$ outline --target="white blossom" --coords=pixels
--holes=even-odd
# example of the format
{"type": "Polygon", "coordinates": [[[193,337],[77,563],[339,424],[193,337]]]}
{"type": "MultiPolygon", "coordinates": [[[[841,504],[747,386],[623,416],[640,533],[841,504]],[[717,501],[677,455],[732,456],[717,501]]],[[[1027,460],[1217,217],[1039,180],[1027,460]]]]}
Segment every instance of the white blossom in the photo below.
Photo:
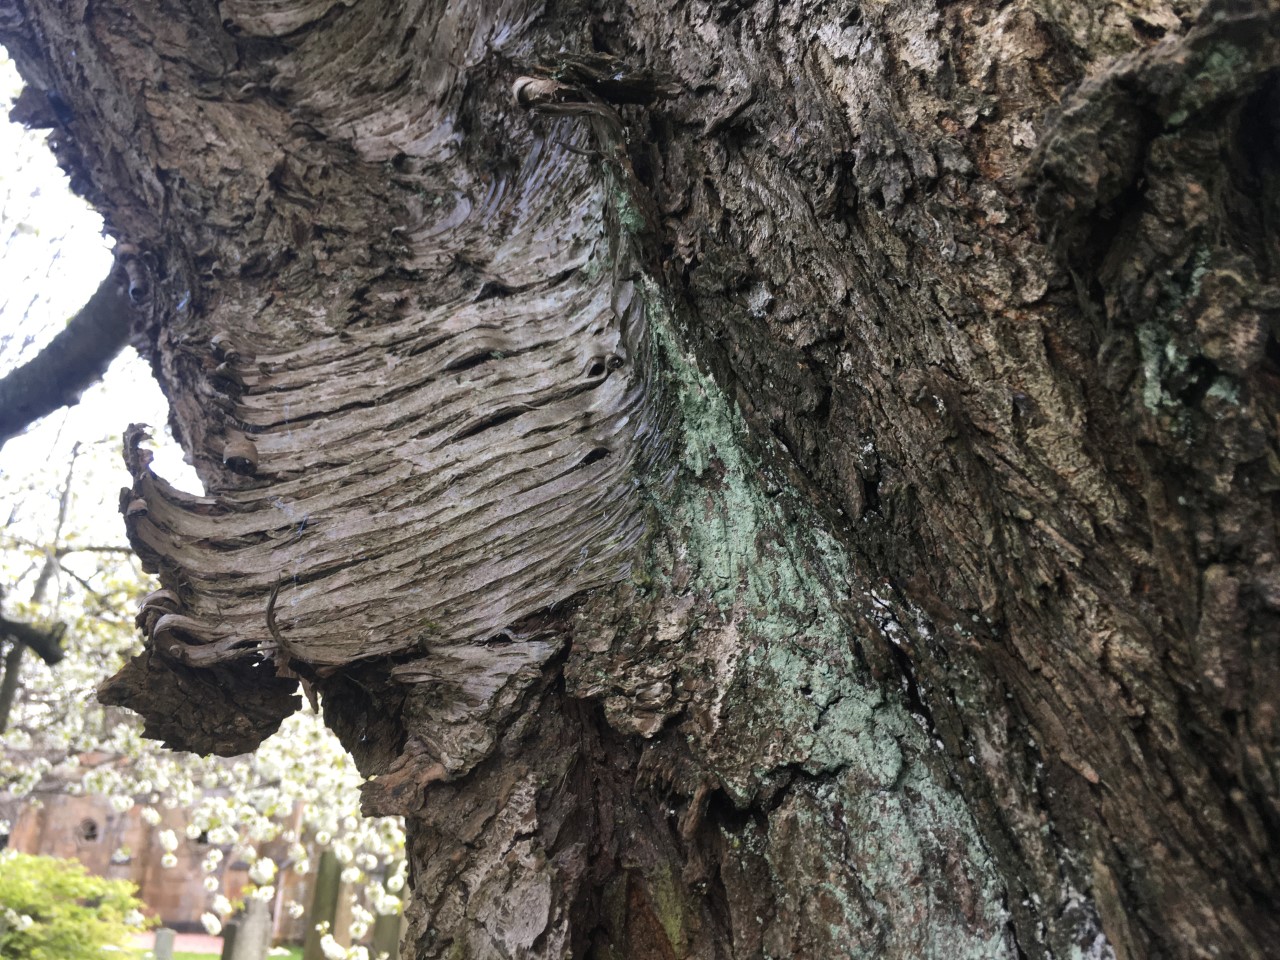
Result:
{"type": "Polygon", "coordinates": [[[222,924],[218,917],[212,913],[207,912],[202,914],[201,921],[207,933],[211,936],[216,936],[220,934],[222,930],[222,924]]]}
{"type": "Polygon", "coordinates": [[[261,857],[252,864],[249,870],[249,877],[255,884],[264,885],[270,883],[275,877],[278,868],[270,857],[261,857]]]}

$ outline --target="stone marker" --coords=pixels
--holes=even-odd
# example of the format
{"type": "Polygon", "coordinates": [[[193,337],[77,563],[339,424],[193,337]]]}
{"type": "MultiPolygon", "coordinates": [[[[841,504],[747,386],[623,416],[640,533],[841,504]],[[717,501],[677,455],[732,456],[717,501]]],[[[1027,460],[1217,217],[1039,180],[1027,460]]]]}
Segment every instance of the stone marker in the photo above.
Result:
{"type": "Polygon", "coordinates": [[[374,922],[371,953],[375,958],[382,954],[386,953],[390,960],[398,960],[401,935],[401,916],[397,914],[377,916],[374,922]]]}
{"type": "Polygon", "coordinates": [[[235,943],[239,929],[239,919],[232,919],[225,923],[222,930],[222,948],[220,956],[220,960],[232,960],[235,948],[235,943]]]}
{"type": "Polygon", "coordinates": [[[155,960],[173,960],[176,932],[170,928],[160,928],[155,931],[155,937],[153,949],[155,960]]]}
{"type": "Polygon", "coordinates": [[[256,897],[249,897],[245,903],[245,910],[241,917],[230,960],[265,960],[270,947],[271,929],[271,916],[267,902],[256,897]]]}

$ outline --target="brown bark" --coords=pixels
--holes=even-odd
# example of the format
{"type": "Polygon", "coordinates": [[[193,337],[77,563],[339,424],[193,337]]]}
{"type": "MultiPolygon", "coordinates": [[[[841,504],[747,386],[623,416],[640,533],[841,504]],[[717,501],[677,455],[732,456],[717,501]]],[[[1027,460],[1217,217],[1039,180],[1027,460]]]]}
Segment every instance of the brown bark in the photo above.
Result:
{"type": "Polygon", "coordinates": [[[438,7],[227,2],[221,5],[0,4],[0,38],[50,103],[61,157],[85,192],[156,264],[150,354],[209,495],[189,498],[152,476],[135,442],[128,452],[136,486],[121,500],[132,542],[166,585],[139,614],[148,649],[103,692],[147,715],[150,731],[178,746],[227,752],[249,748],[293,708],[295,676],[323,693],[326,717],[371,777],[369,808],[407,815],[414,872],[414,956],[1263,957],[1278,935],[1276,486],[1275,103],[1280,17],[1268,3],[1012,4],[524,4],[456,0],[438,7]]]}

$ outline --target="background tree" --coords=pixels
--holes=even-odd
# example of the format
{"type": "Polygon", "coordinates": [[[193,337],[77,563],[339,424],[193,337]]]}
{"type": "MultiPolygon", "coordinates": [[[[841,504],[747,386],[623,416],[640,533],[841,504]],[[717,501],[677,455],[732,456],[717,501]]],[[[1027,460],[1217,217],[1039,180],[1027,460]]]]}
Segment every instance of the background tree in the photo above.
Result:
{"type": "Polygon", "coordinates": [[[1276,937],[1276,686],[1274,157],[1277,12],[1266,2],[1071,4],[600,4],[457,0],[435,5],[228,0],[219,6],[0,4],[0,33],[30,83],[15,115],[51,129],[61,162],[152,273],[149,311],[136,325],[207,495],[183,495],[151,473],[136,430],[126,440],[133,487],[121,504],[133,545],[164,586],[143,611],[148,647],[101,694],[145,714],[150,735],[199,751],[242,751],[279,726],[301,680],[368,775],[367,807],[408,817],[415,956],[1262,956],[1276,937]]]}
{"type": "Polygon", "coordinates": [[[89,876],[79,863],[46,857],[34,857],[3,850],[0,855],[0,942],[5,957],[15,960],[95,960],[106,950],[125,948],[130,936],[145,925],[131,883],[89,876]]]}

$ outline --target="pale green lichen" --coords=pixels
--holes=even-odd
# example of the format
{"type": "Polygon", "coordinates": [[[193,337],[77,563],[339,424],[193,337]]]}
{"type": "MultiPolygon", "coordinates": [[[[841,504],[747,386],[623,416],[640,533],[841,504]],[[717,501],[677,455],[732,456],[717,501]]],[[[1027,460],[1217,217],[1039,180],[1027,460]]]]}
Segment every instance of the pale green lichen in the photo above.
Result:
{"type": "Polygon", "coordinates": [[[1236,406],[1240,405],[1240,386],[1230,378],[1224,375],[1218,375],[1213,381],[1206,393],[1207,397],[1219,400],[1236,406]]]}
{"type": "MultiPolygon", "coordinates": [[[[704,758],[734,802],[747,806],[769,777],[781,784],[798,768],[814,779],[795,781],[783,806],[823,857],[810,879],[804,865],[790,861],[780,807],[760,843],[779,894],[802,906],[816,888],[837,911],[824,922],[830,955],[865,958],[904,957],[988,960],[1012,956],[1002,886],[960,799],[923,759],[932,746],[904,705],[873,682],[855,655],[849,619],[843,612],[856,577],[844,548],[813,509],[783,484],[763,484],[760,465],[749,451],[747,425],[716,384],[684,349],[671,306],[656,283],[644,277],[638,286],[645,306],[653,362],[662,372],[664,402],[673,405],[679,421],[678,476],[648,478],[652,508],[689,579],[677,589],[657,554],[635,576],[637,582],[662,582],[667,590],[692,592],[719,609],[723,623],[736,623],[743,651],[733,664],[722,704],[722,736],[689,745],[704,758]],[[963,898],[975,907],[960,911],[953,885],[958,877],[971,888],[963,898]],[[865,848],[852,860],[844,846],[851,843],[865,848]]],[[[667,890],[656,876],[653,885],[660,921],[675,948],[687,943],[682,900],[673,876],[667,890]]],[[[636,235],[643,226],[624,171],[608,168],[609,196],[623,231],[636,235]]]]}
{"type": "Polygon", "coordinates": [[[1153,414],[1174,410],[1179,406],[1176,400],[1165,388],[1165,379],[1185,373],[1190,359],[1180,351],[1167,334],[1156,322],[1142,324],[1137,331],[1143,374],[1142,393],[1144,406],[1153,414]]]}
{"type": "Polygon", "coordinates": [[[848,563],[837,543],[814,515],[784,518],[778,500],[765,493],[760,482],[760,468],[746,452],[743,442],[747,429],[738,412],[731,408],[719,388],[680,347],[672,316],[655,286],[647,282],[643,289],[655,351],[666,372],[670,393],[679,408],[683,445],[682,465],[695,477],[702,477],[715,463],[721,472],[717,509],[709,515],[705,508],[705,494],[701,487],[677,487],[675,498],[658,503],[666,521],[677,523],[687,533],[688,561],[694,568],[694,584],[722,604],[744,599],[759,633],[771,640],[812,632],[832,638],[844,635],[844,624],[833,603],[833,590],[850,582],[848,563]],[[801,551],[815,554],[823,560],[823,582],[815,581],[813,571],[797,560],[801,551]],[[810,543],[795,542],[801,526],[810,543]]]}
{"type": "Polygon", "coordinates": [[[643,215],[629,191],[620,187],[615,187],[613,195],[613,208],[618,218],[620,225],[631,234],[638,235],[643,229],[645,225],[645,220],[643,215]]]}
{"type": "MultiPolygon", "coordinates": [[[[923,731],[901,703],[887,698],[854,657],[848,619],[840,612],[854,578],[848,557],[816,513],[787,491],[772,497],[763,489],[760,466],[747,450],[745,423],[714,382],[682,348],[672,313],[653,283],[643,287],[654,351],[681,419],[682,465],[688,474],[654,502],[664,527],[681,532],[690,589],[711,600],[728,620],[736,618],[750,646],[737,665],[724,710],[732,724],[731,742],[715,748],[717,775],[736,802],[747,804],[768,767],[797,766],[823,783],[804,783],[814,802],[788,805],[805,835],[836,845],[850,841],[864,848],[852,867],[844,850],[829,850],[836,879],[814,878],[827,903],[838,907],[841,920],[831,928],[831,946],[842,945],[844,957],[879,957],[883,942],[859,952],[848,936],[872,920],[892,928],[900,956],[996,958],[1009,955],[1001,885],[964,806],[921,758],[930,747],[923,731]],[[948,899],[935,866],[960,851],[958,866],[981,900],[983,922],[971,926],[935,904],[948,899]],[[826,820],[836,806],[846,811],[843,829],[826,820]],[[924,927],[903,922],[904,917],[929,915],[924,927]],[[932,877],[917,888],[906,885],[915,876],[932,877]],[[849,829],[848,820],[861,821],[866,829],[849,829]]],[[[776,862],[779,885],[794,881],[799,868],[793,863],[776,862]]],[[[772,835],[766,842],[767,859],[789,856],[772,835]]]]}

